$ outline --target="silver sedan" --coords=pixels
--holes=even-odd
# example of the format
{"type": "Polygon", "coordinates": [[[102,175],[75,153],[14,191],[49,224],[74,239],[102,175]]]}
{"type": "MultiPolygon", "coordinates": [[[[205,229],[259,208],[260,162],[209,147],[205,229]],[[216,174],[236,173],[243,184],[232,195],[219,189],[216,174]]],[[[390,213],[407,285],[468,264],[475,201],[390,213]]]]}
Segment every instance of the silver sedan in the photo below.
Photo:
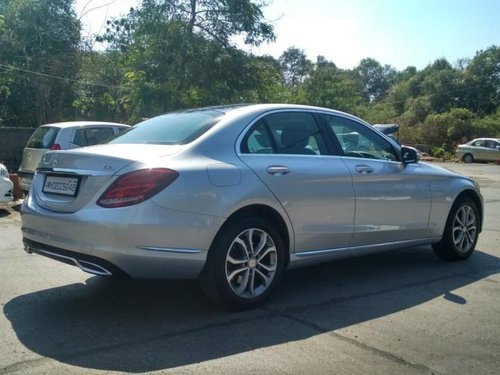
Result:
{"type": "Polygon", "coordinates": [[[213,107],[170,113],[147,120],[131,128],[107,144],[79,149],[46,153],[39,166],[29,194],[22,208],[22,231],[26,250],[77,266],[96,275],[141,278],[198,278],[202,287],[214,300],[235,308],[251,308],[263,303],[274,289],[286,268],[415,245],[432,245],[437,255],[448,260],[467,259],[474,250],[483,221],[483,201],[477,184],[468,178],[420,161],[416,149],[399,145],[364,121],[345,113],[317,107],[263,104],[213,107]]]}
{"type": "Polygon", "coordinates": [[[471,141],[465,144],[458,145],[456,152],[457,157],[462,160],[466,163],[471,163],[475,161],[490,162],[500,162],[500,139],[494,138],[479,138],[471,141]]]}

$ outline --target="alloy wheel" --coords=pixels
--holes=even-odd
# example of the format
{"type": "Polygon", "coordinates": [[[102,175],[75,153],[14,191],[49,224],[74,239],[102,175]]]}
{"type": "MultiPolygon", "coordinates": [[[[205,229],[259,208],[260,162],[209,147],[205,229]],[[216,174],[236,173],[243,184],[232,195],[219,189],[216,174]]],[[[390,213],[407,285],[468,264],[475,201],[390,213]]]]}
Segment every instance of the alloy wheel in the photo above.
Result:
{"type": "Polygon", "coordinates": [[[457,212],[453,224],[453,241],[457,250],[462,253],[468,252],[475,243],[476,238],[477,234],[477,220],[475,212],[473,208],[468,205],[462,205],[457,212]]]}
{"type": "Polygon", "coordinates": [[[232,242],[226,256],[225,267],[227,282],[233,292],[238,296],[242,298],[254,298],[264,293],[271,285],[276,274],[278,259],[277,249],[273,240],[270,235],[261,229],[255,228],[249,228],[240,233],[232,242]]]}

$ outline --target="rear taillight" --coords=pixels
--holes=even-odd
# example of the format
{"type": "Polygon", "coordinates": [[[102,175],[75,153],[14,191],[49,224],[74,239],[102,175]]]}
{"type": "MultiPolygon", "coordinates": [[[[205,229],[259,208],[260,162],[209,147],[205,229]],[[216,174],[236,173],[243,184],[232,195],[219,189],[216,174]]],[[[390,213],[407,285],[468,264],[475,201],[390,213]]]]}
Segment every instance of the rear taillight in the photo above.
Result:
{"type": "Polygon", "coordinates": [[[162,190],[172,183],[178,176],[178,172],[170,169],[162,168],[156,168],[152,169],[148,169],[135,171],[119,177],[104,193],[97,202],[99,206],[107,208],[113,208],[134,205],[144,201],[148,199],[162,190]]]}
{"type": "Polygon", "coordinates": [[[50,148],[50,150],[61,150],[61,148],[60,144],[53,144],[50,148]]]}

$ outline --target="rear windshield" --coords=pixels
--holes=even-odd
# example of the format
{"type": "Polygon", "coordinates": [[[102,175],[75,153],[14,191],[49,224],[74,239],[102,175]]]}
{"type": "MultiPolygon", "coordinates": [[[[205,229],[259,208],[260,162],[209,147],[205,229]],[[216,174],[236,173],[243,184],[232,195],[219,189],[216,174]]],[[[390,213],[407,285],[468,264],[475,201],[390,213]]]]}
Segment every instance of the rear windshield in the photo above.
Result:
{"type": "Polygon", "coordinates": [[[32,135],[28,141],[27,146],[28,148],[47,149],[53,146],[55,140],[60,128],[52,127],[39,127],[32,135]]]}
{"type": "Polygon", "coordinates": [[[166,144],[168,145],[189,143],[199,137],[217,123],[223,115],[220,111],[208,111],[186,112],[172,113],[160,116],[147,120],[128,129],[109,142],[113,144],[136,143],[166,144]]]}

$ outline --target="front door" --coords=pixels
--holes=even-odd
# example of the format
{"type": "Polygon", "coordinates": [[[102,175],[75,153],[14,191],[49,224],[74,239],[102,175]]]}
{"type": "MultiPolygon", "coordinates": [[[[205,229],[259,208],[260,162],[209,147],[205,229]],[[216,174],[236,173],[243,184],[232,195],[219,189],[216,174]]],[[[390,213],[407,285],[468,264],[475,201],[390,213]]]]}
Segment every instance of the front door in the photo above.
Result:
{"type": "Polygon", "coordinates": [[[270,114],[257,121],[242,140],[240,159],[249,166],[277,198],[287,213],[292,223],[295,236],[295,252],[340,248],[348,246],[352,238],[354,223],[355,200],[351,174],[340,156],[329,155],[324,141],[324,137],[312,115],[305,112],[286,111],[270,114]]]}
{"type": "Polygon", "coordinates": [[[404,165],[400,160],[398,153],[392,144],[382,136],[368,127],[353,120],[339,116],[325,116],[326,121],[338,140],[343,150],[343,161],[352,175],[356,200],[355,223],[355,231],[351,245],[355,246],[386,243],[429,237],[428,223],[431,205],[431,194],[428,182],[419,175],[419,164],[404,165]]]}

